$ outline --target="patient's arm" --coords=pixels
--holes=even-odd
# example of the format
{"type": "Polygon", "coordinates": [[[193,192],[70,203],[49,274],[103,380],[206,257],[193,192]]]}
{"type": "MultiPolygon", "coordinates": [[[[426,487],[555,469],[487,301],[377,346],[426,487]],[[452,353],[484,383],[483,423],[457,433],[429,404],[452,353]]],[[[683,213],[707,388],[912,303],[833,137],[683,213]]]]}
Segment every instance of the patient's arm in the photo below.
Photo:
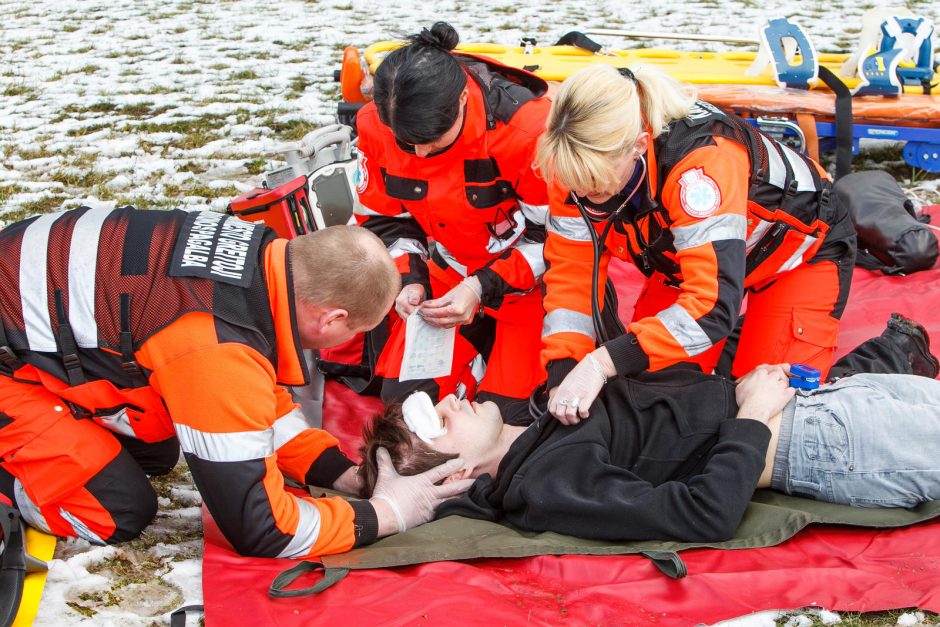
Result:
{"type": "Polygon", "coordinates": [[[670,539],[684,541],[719,541],[733,537],[762,472],[770,431],[758,421],[729,419],[721,422],[717,441],[703,471],[686,482],[673,481],[654,486],[628,470],[611,464],[607,448],[602,445],[560,447],[532,462],[524,476],[515,478],[519,489],[510,488],[504,500],[507,519],[518,526],[537,531],[549,530],[587,538],[620,540],[670,539]]]}

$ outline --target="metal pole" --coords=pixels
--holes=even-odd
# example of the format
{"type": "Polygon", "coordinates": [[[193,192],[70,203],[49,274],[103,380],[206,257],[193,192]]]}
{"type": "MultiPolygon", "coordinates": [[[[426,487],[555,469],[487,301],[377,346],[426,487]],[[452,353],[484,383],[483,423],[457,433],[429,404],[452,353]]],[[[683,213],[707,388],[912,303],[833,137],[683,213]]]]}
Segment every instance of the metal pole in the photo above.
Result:
{"type": "Polygon", "coordinates": [[[706,41],[730,43],[744,45],[760,45],[760,40],[726,36],[694,35],[679,33],[661,33],[623,30],[617,29],[592,29],[582,31],[587,35],[601,35],[618,36],[628,38],[673,39],[680,40],[706,41]]]}

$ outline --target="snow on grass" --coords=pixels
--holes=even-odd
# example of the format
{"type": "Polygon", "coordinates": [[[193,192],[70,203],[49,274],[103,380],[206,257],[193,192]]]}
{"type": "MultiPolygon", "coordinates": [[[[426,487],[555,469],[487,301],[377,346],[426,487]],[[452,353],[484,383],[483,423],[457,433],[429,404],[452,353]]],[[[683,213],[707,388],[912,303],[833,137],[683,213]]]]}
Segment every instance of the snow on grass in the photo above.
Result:
{"type": "MultiPolygon", "coordinates": [[[[868,2],[846,0],[761,3],[745,0],[665,0],[624,2],[620,0],[442,0],[438,2],[342,0],[3,0],[0,11],[0,225],[36,214],[82,205],[224,209],[231,198],[257,185],[261,173],[277,164],[276,151],[318,126],[332,122],[339,89],[331,77],[347,44],[359,47],[414,32],[440,18],[452,22],[464,40],[517,44],[522,36],[533,36],[546,45],[571,29],[602,28],[755,36],[757,26],[770,17],[793,16],[808,30],[818,50],[852,50],[868,2]]],[[[53,626],[85,622],[96,625],[143,625],[166,622],[170,609],[201,600],[199,498],[182,466],[168,478],[155,480],[161,497],[158,517],[141,539],[118,547],[100,548],[73,539],[59,544],[36,625],[53,626]]],[[[905,178],[925,202],[940,202],[937,178],[910,171],[896,147],[863,158],[863,165],[886,167],[905,178]]],[[[907,1],[905,6],[940,23],[940,7],[934,2],[907,1]]],[[[721,49],[721,45],[658,40],[646,45],[690,49],[721,49]]],[[[610,47],[629,47],[627,40],[608,39],[610,47]]],[[[782,612],[766,621],[785,620],[782,612]]]]}

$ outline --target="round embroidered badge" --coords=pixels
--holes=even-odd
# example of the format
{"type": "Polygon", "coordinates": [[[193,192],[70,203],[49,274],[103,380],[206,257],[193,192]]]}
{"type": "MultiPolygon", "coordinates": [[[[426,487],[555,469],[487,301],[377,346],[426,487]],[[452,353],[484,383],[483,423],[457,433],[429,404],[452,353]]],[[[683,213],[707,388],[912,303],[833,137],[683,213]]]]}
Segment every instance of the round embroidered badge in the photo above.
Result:
{"type": "Polygon", "coordinates": [[[683,210],[692,217],[703,218],[714,214],[721,205],[721,193],[719,187],[713,179],[705,174],[702,168],[694,168],[682,174],[679,180],[680,186],[680,200],[683,210]]]}
{"type": "Polygon", "coordinates": [[[357,193],[361,194],[365,192],[369,183],[369,175],[367,167],[367,157],[360,152],[357,161],[357,168],[353,178],[356,188],[357,193]]]}

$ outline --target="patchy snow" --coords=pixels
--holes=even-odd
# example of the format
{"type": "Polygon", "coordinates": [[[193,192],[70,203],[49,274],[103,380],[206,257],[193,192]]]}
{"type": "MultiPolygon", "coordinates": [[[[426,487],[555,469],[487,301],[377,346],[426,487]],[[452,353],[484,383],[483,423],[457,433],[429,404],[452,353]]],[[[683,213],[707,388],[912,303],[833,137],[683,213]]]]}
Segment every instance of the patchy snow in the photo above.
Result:
{"type": "MultiPolygon", "coordinates": [[[[359,47],[419,30],[442,17],[455,25],[464,40],[516,44],[522,36],[534,36],[545,45],[571,29],[620,28],[643,31],[752,36],[764,19],[793,16],[807,29],[818,49],[852,51],[866,2],[859,0],[760,3],[747,0],[650,0],[627,2],[620,0],[442,0],[438,2],[342,0],[236,0],[3,0],[0,27],[0,222],[67,207],[133,204],[142,208],[201,207],[223,210],[230,198],[257,185],[261,171],[273,167],[277,150],[319,125],[332,122],[339,86],[331,80],[346,44],[359,47]]],[[[96,625],[146,625],[166,622],[171,608],[201,601],[199,497],[180,469],[161,493],[159,516],[141,540],[119,547],[98,548],[76,540],[59,543],[36,625],[55,626],[85,622],[96,625]]],[[[803,627],[807,616],[765,611],[724,624],[771,625],[787,615],[788,625],[803,627]]],[[[926,200],[936,202],[939,180],[931,179],[908,183],[926,200]]],[[[908,0],[904,5],[940,23],[940,4],[908,0]]],[[[691,49],[721,49],[721,45],[657,40],[650,45],[691,49]]],[[[610,47],[628,47],[625,40],[608,39],[610,47]]]]}

